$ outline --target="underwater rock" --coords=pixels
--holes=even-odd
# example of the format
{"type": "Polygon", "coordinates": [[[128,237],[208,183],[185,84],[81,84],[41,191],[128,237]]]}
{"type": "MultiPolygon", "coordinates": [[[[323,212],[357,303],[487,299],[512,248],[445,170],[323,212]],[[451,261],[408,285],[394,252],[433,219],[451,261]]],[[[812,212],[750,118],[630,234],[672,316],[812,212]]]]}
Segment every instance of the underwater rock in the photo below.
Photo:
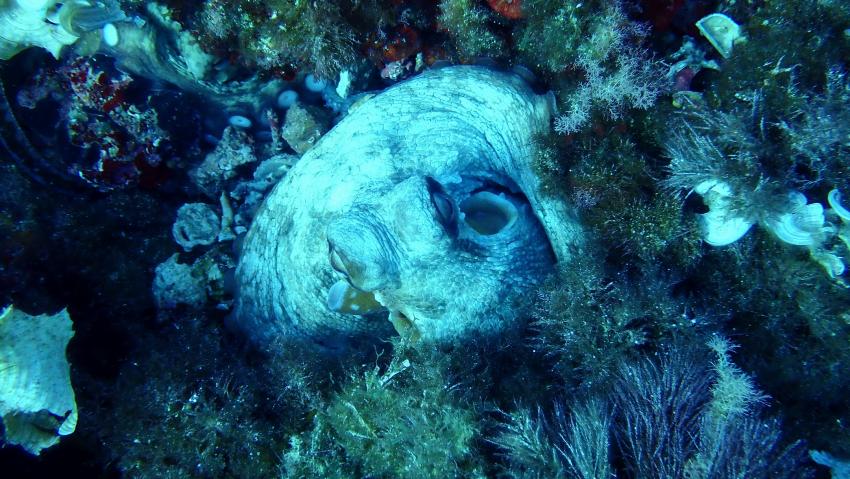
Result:
{"type": "Polygon", "coordinates": [[[193,266],[177,263],[179,256],[176,252],[164,262],[156,267],[152,291],[157,308],[161,311],[173,310],[182,304],[194,310],[200,309],[204,306],[207,297],[204,282],[193,274],[193,266]]]}
{"type": "Polygon", "coordinates": [[[300,103],[297,102],[290,106],[286,113],[285,122],[282,131],[282,136],[294,151],[300,155],[304,153],[316,144],[316,143],[327,130],[327,127],[318,114],[300,103]]]}
{"type": "Polygon", "coordinates": [[[71,318],[65,309],[54,315],[43,315],[31,316],[10,306],[0,312],[0,413],[5,431],[4,438],[8,443],[22,446],[27,452],[37,455],[44,449],[58,443],[60,437],[74,433],[77,421],[77,408],[70,378],[70,366],[65,355],[66,346],[74,334],[71,318]]]}
{"type": "Polygon", "coordinates": [[[246,236],[237,272],[238,299],[231,322],[256,340],[269,340],[281,335],[307,338],[327,346],[342,346],[359,335],[387,334],[389,318],[397,330],[425,341],[448,341],[497,334],[516,322],[517,314],[510,301],[527,292],[559,263],[567,265],[580,245],[583,233],[570,207],[558,199],[544,196],[540,180],[529,165],[534,157],[532,136],[549,130],[552,106],[549,97],[535,95],[519,77],[479,67],[460,66],[429,71],[392,87],[359,105],[309,150],[270,193],[246,236]]]}
{"type": "Polygon", "coordinates": [[[221,139],[214,150],[206,156],[202,164],[192,171],[190,175],[194,183],[210,198],[217,198],[225,182],[235,177],[239,166],[257,161],[251,139],[245,131],[229,125],[224,131],[221,139]]]}
{"type": "Polygon", "coordinates": [[[180,207],[177,213],[177,218],[172,228],[172,233],[176,242],[187,252],[196,246],[205,246],[215,243],[221,231],[221,223],[217,214],[209,205],[202,203],[189,203],[180,207]]]}
{"type": "Polygon", "coordinates": [[[280,181],[286,173],[298,160],[298,156],[287,154],[278,154],[264,160],[258,165],[253,174],[253,178],[250,182],[241,183],[236,190],[246,189],[250,191],[262,193],[268,190],[280,181]]]}

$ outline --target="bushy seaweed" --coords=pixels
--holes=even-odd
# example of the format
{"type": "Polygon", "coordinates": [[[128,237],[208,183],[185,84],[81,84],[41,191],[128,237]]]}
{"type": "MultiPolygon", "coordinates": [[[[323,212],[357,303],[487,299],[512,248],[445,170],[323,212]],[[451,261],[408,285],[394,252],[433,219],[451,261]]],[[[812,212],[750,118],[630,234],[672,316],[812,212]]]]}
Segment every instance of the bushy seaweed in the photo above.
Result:
{"type": "Polygon", "coordinates": [[[482,56],[505,58],[531,69],[546,79],[557,96],[559,113],[555,117],[554,128],[559,134],[573,134],[592,126],[594,120],[619,119],[627,109],[649,109],[663,90],[659,66],[641,45],[648,32],[642,25],[629,19],[620,2],[529,0],[520,1],[521,17],[508,20],[487,9],[478,2],[467,0],[442,0],[440,24],[450,35],[461,57],[466,60],[482,56]]]}
{"type": "Polygon", "coordinates": [[[652,342],[676,334],[684,337],[692,333],[691,324],[682,316],[679,302],[673,297],[670,285],[657,270],[640,281],[639,288],[624,280],[607,278],[601,258],[588,251],[583,256],[575,259],[569,268],[565,268],[548,280],[538,292],[538,300],[533,310],[530,326],[535,334],[531,340],[537,350],[542,352],[554,361],[554,368],[573,387],[595,390],[606,387],[615,374],[618,364],[651,346],[652,342]]]}
{"type": "Polygon", "coordinates": [[[699,233],[692,215],[683,214],[684,195],[677,190],[672,191],[659,188],[655,179],[664,171],[640,150],[647,145],[639,143],[633,134],[614,130],[599,138],[594,134],[583,135],[568,144],[559,140],[557,135],[540,136],[534,139],[536,156],[532,165],[540,176],[546,193],[564,197],[577,211],[582,220],[600,242],[603,249],[619,249],[627,261],[641,266],[650,266],[660,259],[685,268],[694,264],[701,254],[699,233]]]}
{"type": "Polygon", "coordinates": [[[235,57],[241,64],[267,72],[280,73],[298,68],[332,81],[341,70],[354,68],[363,57],[358,46],[364,42],[371,30],[393,16],[388,14],[385,6],[373,1],[330,1],[316,2],[281,0],[266,1],[250,0],[216,0],[205,3],[193,19],[202,39],[208,41],[207,48],[214,47],[235,57]]]}
{"type": "Polygon", "coordinates": [[[724,328],[733,332],[741,345],[744,363],[759,376],[762,387],[784,404],[786,415],[810,417],[805,421],[811,429],[796,429],[802,424],[792,423],[794,434],[806,439],[816,446],[844,452],[849,450],[843,434],[835,427],[836,417],[843,423],[848,407],[846,397],[836,392],[847,388],[850,375],[846,344],[850,331],[846,320],[850,306],[850,298],[845,287],[827,276],[819,266],[811,260],[805,249],[781,243],[766,232],[756,230],[729,248],[710,251],[698,272],[691,279],[693,288],[701,293],[692,300],[695,307],[716,311],[726,317],[724,328]],[[811,417],[810,411],[828,411],[833,413],[811,417]]]}
{"type": "Polygon", "coordinates": [[[735,477],[769,478],[780,477],[807,477],[810,472],[803,467],[803,449],[799,443],[782,443],[776,420],[760,418],[759,411],[764,398],[753,385],[752,379],[736,367],[729,356],[732,345],[722,338],[714,338],[708,342],[713,358],[686,348],[664,352],[659,360],[625,360],[619,363],[617,377],[610,396],[585,396],[567,399],[553,408],[548,414],[539,409],[534,414],[523,408],[509,414],[491,441],[503,450],[505,475],[516,478],[555,477],[603,478],[610,477],[720,478],[735,477]]]}
{"type": "Polygon", "coordinates": [[[224,339],[221,328],[200,319],[183,318],[169,328],[167,338],[146,337],[144,350],[136,351],[133,359],[123,368],[111,394],[114,404],[104,430],[100,434],[115,456],[119,469],[129,477],[269,477],[274,474],[288,434],[306,427],[312,410],[318,403],[317,383],[309,377],[316,363],[307,364],[299,355],[297,347],[287,347],[283,356],[278,352],[275,358],[249,355],[224,339]]]}
{"type": "Polygon", "coordinates": [[[496,15],[478,2],[473,0],[443,0],[440,4],[440,13],[438,18],[441,28],[448,32],[461,59],[472,60],[482,57],[497,58],[505,54],[505,41],[494,32],[494,24],[497,20],[496,15]]]}
{"type": "MultiPolygon", "coordinates": [[[[327,459],[319,459],[319,451],[305,448],[303,444],[331,444],[332,457],[348,471],[349,477],[403,477],[416,478],[475,477],[481,473],[474,444],[479,434],[476,411],[460,404],[445,373],[446,361],[433,352],[408,350],[400,341],[395,341],[396,349],[388,364],[367,367],[352,374],[338,392],[334,393],[316,419],[313,430],[305,439],[297,438],[293,444],[298,447],[298,457],[290,453],[287,477],[300,477],[298,473],[318,466],[308,464],[318,459],[320,464],[327,464],[327,459]]],[[[338,465],[322,465],[323,469],[334,470],[338,465]]]]}
{"type": "Polygon", "coordinates": [[[846,30],[850,25],[850,13],[846,7],[832,2],[774,2],[752,10],[739,5],[732,9],[739,21],[743,21],[746,40],[736,44],[733,55],[723,63],[722,68],[706,75],[707,88],[702,98],[686,105],[682,114],[671,116],[670,129],[677,132],[666,141],[671,161],[672,176],[667,183],[685,189],[694,188],[701,180],[711,177],[729,183],[737,193],[748,196],[745,202],[752,212],[764,210],[778,192],[792,188],[807,192],[817,188],[846,187],[847,120],[848,114],[846,68],[848,63],[846,30]]]}
{"type": "Polygon", "coordinates": [[[520,409],[511,413],[506,413],[500,429],[490,441],[502,450],[502,457],[507,463],[503,471],[506,477],[520,479],[543,478],[564,479],[568,478],[601,479],[614,477],[610,461],[610,437],[611,417],[606,405],[596,400],[576,405],[572,412],[566,411],[562,404],[556,404],[553,419],[549,420],[541,408],[534,410],[520,409]]]}

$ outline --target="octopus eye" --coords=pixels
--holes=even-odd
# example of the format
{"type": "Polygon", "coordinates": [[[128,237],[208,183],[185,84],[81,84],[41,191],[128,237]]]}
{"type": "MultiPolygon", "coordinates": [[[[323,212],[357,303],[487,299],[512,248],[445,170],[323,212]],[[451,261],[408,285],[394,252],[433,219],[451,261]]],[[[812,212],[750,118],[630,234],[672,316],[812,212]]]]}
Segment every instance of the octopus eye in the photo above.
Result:
{"type": "Polygon", "coordinates": [[[464,222],[480,235],[488,236],[497,234],[515,223],[519,215],[517,208],[514,203],[503,194],[498,195],[488,191],[482,191],[472,195],[461,202],[459,207],[463,214],[464,222]]]}
{"type": "Polygon", "coordinates": [[[427,177],[426,180],[432,203],[436,212],[436,217],[441,224],[451,232],[456,230],[456,224],[457,214],[452,200],[439,183],[432,178],[427,177]]]}

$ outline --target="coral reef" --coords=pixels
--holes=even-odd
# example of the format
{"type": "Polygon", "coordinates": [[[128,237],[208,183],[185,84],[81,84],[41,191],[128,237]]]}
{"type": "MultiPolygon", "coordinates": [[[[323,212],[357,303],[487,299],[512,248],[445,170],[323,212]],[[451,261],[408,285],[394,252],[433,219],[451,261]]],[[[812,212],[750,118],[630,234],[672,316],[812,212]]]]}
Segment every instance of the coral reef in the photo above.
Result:
{"type": "MultiPolygon", "coordinates": [[[[283,0],[268,2],[236,0],[219,0],[206,3],[199,13],[200,18],[201,38],[211,40],[214,45],[234,45],[247,62],[265,70],[283,69],[294,64],[307,68],[325,78],[333,78],[342,70],[353,66],[356,58],[355,47],[356,32],[351,24],[347,22],[341,13],[351,11],[335,2],[295,2],[283,0]]],[[[375,8],[372,2],[362,2],[361,8],[375,8]]]]}
{"type": "Polygon", "coordinates": [[[51,132],[54,147],[68,141],[75,148],[72,153],[66,153],[60,158],[52,158],[48,169],[59,170],[58,176],[67,175],[91,188],[101,191],[108,191],[152,182],[162,167],[162,156],[169,152],[169,135],[160,127],[157,109],[129,99],[134,86],[132,78],[90,58],[78,57],[57,68],[42,67],[16,95],[17,105],[25,110],[23,116],[35,116],[46,108],[57,108],[63,115],[55,120],[55,128],[62,133],[51,132]]]}
{"type": "Polygon", "coordinates": [[[556,96],[559,110],[554,123],[555,130],[562,134],[574,134],[589,126],[597,117],[616,121],[629,109],[649,109],[664,89],[660,67],[640,45],[647,33],[641,25],[627,17],[623,6],[618,2],[565,2],[546,0],[526,0],[513,2],[491,2],[492,12],[475,2],[464,0],[447,0],[440,3],[440,24],[450,34],[462,60],[485,56],[496,58],[515,57],[515,61],[533,69],[548,80],[556,96]]]}
{"type": "Polygon", "coordinates": [[[504,48],[504,41],[491,30],[490,23],[495,17],[477,2],[469,0],[445,0],[440,3],[440,14],[439,21],[442,28],[449,32],[453,39],[461,58],[472,59],[482,56],[500,56],[504,48]]]}
{"type": "Polygon", "coordinates": [[[326,121],[297,102],[287,109],[284,128],[282,128],[281,135],[290,147],[301,156],[308,151],[321,137],[327,130],[326,121]]]}

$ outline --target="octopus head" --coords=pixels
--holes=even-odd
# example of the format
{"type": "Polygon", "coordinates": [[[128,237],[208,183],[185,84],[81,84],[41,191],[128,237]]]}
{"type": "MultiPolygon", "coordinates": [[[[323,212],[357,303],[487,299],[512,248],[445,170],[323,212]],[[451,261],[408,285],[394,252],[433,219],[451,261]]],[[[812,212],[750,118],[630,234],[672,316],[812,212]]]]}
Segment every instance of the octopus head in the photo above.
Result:
{"type": "Polygon", "coordinates": [[[434,340],[451,340],[474,331],[479,333],[498,332],[516,316],[505,307],[505,300],[524,292],[545,276],[555,261],[543,229],[524,196],[505,179],[457,176],[443,181],[422,175],[409,177],[376,194],[363,195],[371,199],[356,203],[352,208],[329,223],[327,233],[329,252],[327,266],[335,271],[337,281],[328,289],[327,306],[334,311],[359,315],[386,314],[400,334],[434,340]]]}

